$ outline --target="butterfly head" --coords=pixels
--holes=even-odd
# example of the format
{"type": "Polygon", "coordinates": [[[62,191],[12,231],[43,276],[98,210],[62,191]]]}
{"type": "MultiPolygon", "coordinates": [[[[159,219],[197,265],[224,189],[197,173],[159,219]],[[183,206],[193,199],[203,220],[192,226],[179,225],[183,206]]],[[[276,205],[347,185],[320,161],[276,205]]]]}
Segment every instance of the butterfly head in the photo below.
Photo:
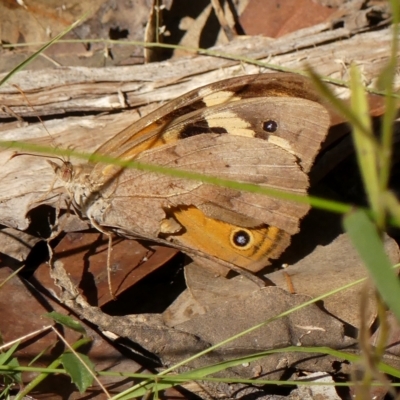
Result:
{"type": "Polygon", "coordinates": [[[62,161],[61,165],[58,164],[50,160],[47,160],[48,164],[49,163],[53,170],[56,176],[64,182],[69,183],[74,179],[75,175],[75,171],[73,166],[71,162],[62,160],[62,161]]]}

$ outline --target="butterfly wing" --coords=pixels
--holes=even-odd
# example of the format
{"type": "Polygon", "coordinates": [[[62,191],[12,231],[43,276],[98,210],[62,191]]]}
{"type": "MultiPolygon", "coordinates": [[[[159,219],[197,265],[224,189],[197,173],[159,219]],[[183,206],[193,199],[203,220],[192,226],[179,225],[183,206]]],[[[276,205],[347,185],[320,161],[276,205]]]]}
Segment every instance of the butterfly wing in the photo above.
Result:
{"type": "MultiPolygon", "coordinates": [[[[135,159],[142,162],[174,168],[282,190],[289,193],[306,194],[308,186],[308,172],[327,132],[330,118],[325,107],[315,101],[315,95],[307,88],[308,82],[302,78],[278,74],[273,76],[260,75],[230,79],[188,94],[167,105],[121,133],[101,147],[98,152],[126,159],[135,159]]],[[[79,205],[83,197],[92,199],[84,208],[87,216],[101,226],[106,226],[126,236],[165,241],[189,253],[211,255],[223,261],[255,270],[269,259],[277,257],[290,242],[290,236],[298,231],[299,221],[308,212],[308,205],[281,200],[255,193],[213,185],[203,182],[132,169],[122,169],[113,165],[96,164],[90,175],[91,189],[76,201],[79,205]]]]}
{"type": "MultiPolygon", "coordinates": [[[[290,242],[290,236],[298,231],[299,220],[307,213],[309,207],[305,204],[295,203],[241,190],[217,186],[202,182],[131,169],[125,169],[118,177],[117,185],[109,187],[87,212],[98,224],[109,227],[126,236],[148,239],[162,239],[188,253],[211,255],[221,260],[256,271],[270,259],[277,258],[290,242]]],[[[296,157],[280,147],[261,139],[230,135],[209,134],[195,136],[145,152],[139,156],[139,161],[197,172],[243,182],[250,182],[291,193],[306,194],[308,178],[297,162],[296,157]]]]}
{"type": "MultiPolygon", "coordinates": [[[[223,80],[192,91],[164,105],[128,127],[116,135],[96,150],[95,154],[102,154],[121,159],[132,159],[145,150],[176,141],[178,137],[175,130],[170,129],[173,124],[181,118],[189,120],[188,116],[197,111],[203,112],[211,107],[229,104],[247,99],[256,99],[262,97],[270,97],[301,98],[310,100],[314,102],[322,102],[311,85],[309,80],[297,74],[279,73],[248,75],[223,80]]],[[[93,173],[97,175],[100,180],[102,176],[101,166],[98,166],[93,173]]]]}
{"type": "Polygon", "coordinates": [[[299,98],[271,97],[260,97],[256,98],[246,99],[230,104],[224,104],[207,108],[178,119],[169,125],[166,135],[175,136],[179,140],[201,134],[216,133],[254,138],[258,138],[273,144],[296,156],[303,170],[309,172],[318,151],[326,136],[329,125],[329,115],[325,107],[313,101],[299,98]]]}
{"type": "MultiPolygon", "coordinates": [[[[106,190],[102,190],[102,198],[107,199],[109,205],[101,224],[112,226],[131,226],[131,231],[139,233],[152,222],[152,228],[142,232],[144,237],[156,236],[160,231],[160,225],[165,216],[166,210],[182,206],[194,206],[210,217],[215,218],[215,210],[219,210],[220,214],[218,219],[230,223],[236,223],[249,227],[267,223],[285,230],[292,234],[297,232],[299,219],[307,212],[308,206],[258,194],[187,179],[132,169],[126,169],[119,175],[115,185],[109,185],[106,190]],[[117,216],[123,214],[122,222],[117,220],[117,216]]],[[[297,163],[295,156],[275,145],[260,139],[254,139],[238,136],[210,134],[193,137],[143,153],[138,157],[138,161],[150,164],[176,168],[183,171],[194,172],[240,182],[258,184],[262,186],[298,194],[305,194],[308,186],[308,178],[297,163]]]]}

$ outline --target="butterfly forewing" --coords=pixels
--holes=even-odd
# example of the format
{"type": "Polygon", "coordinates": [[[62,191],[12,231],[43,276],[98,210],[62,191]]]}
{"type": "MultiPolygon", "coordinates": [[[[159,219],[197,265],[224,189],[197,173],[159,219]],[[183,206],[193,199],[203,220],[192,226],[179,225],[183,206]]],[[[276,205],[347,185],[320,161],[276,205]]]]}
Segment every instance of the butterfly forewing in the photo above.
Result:
{"type": "MultiPolygon", "coordinates": [[[[319,97],[312,88],[309,81],[302,76],[289,74],[274,73],[270,74],[249,75],[232,78],[217,82],[192,91],[164,105],[128,127],[98,148],[95,153],[123,159],[133,159],[141,152],[152,147],[160,146],[164,144],[179,139],[171,134],[171,125],[182,116],[187,120],[189,115],[198,110],[206,110],[211,107],[226,104],[245,99],[253,99],[261,97],[295,97],[307,99],[316,102],[320,102],[319,97]],[[170,135],[166,134],[170,130],[170,135]]],[[[101,167],[97,167],[93,173],[102,179],[101,167]]]]}
{"type": "MultiPolygon", "coordinates": [[[[126,169],[119,176],[116,185],[110,186],[102,191],[102,198],[107,200],[107,211],[103,214],[101,223],[110,226],[128,227],[139,236],[146,237],[154,234],[159,228],[163,214],[162,210],[183,205],[187,206],[192,205],[202,210],[211,217],[216,217],[207,212],[210,204],[219,206],[219,219],[229,223],[234,222],[231,218],[232,214],[241,215],[243,226],[246,218],[251,221],[252,226],[268,223],[285,230],[292,234],[297,232],[299,219],[309,210],[307,205],[289,202],[258,194],[204,183],[200,181],[173,177],[162,174],[146,172],[134,169],[126,169]],[[222,209],[230,212],[230,218],[223,216],[222,209]],[[146,231],[144,226],[150,227],[150,231],[146,231]]],[[[178,168],[185,171],[199,172],[206,175],[211,175],[240,182],[247,182],[298,194],[306,194],[308,183],[307,175],[302,171],[293,155],[282,149],[263,140],[230,135],[199,135],[142,153],[137,159],[142,162],[178,168]]],[[[100,209],[106,208],[102,202],[100,209]]]]}

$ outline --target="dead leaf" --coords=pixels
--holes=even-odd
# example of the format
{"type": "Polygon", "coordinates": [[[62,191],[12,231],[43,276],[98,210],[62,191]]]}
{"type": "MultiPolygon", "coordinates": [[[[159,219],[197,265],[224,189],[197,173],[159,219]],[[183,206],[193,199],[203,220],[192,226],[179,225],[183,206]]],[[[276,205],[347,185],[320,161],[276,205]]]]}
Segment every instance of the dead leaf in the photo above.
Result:
{"type": "MultiPolygon", "coordinates": [[[[101,306],[112,300],[108,287],[107,270],[107,262],[108,240],[99,233],[85,233],[79,232],[66,235],[55,250],[55,259],[62,260],[74,285],[79,288],[92,305],[101,306]]],[[[134,240],[125,240],[115,237],[113,243],[113,250],[111,254],[111,282],[114,296],[117,296],[168,261],[178,252],[174,249],[155,245],[145,246],[134,240]]],[[[43,264],[35,272],[35,279],[44,287],[53,291],[57,297],[61,296],[60,288],[54,285],[49,273],[50,266],[43,264]]]]}

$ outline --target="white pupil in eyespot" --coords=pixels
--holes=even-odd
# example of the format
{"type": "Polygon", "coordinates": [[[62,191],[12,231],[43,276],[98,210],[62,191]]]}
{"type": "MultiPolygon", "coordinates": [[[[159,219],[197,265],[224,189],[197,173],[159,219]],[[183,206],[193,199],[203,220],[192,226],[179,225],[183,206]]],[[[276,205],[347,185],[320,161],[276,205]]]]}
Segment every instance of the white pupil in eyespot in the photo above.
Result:
{"type": "Polygon", "coordinates": [[[250,238],[248,233],[244,231],[239,231],[234,234],[234,241],[237,246],[242,247],[246,246],[249,242],[250,238]]]}
{"type": "Polygon", "coordinates": [[[264,131],[268,132],[269,133],[273,133],[277,131],[278,125],[276,121],[272,120],[269,120],[263,123],[263,127],[264,131]]]}

